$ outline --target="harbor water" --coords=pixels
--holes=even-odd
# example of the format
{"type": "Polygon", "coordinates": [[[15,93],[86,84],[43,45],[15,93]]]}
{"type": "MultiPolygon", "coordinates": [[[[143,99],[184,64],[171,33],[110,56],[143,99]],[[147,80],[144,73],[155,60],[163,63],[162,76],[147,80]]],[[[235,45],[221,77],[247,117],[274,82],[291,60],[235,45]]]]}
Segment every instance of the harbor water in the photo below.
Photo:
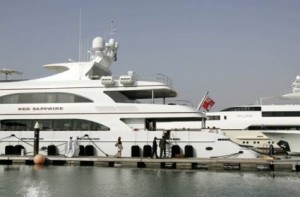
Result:
{"type": "Polygon", "coordinates": [[[43,167],[20,165],[13,165],[9,166],[0,166],[0,196],[45,197],[53,196],[57,197],[61,196],[65,197],[70,196],[74,197],[78,196],[87,196],[91,197],[96,196],[124,196],[128,197],[153,196],[157,197],[162,196],[166,197],[187,196],[191,197],[207,196],[211,197],[216,196],[228,196],[232,197],[249,196],[299,196],[300,192],[300,175],[295,172],[276,173],[274,178],[271,172],[267,171],[252,172],[230,171],[190,170],[152,169],[124,168],[93,167],[73,166],[47,166],[43,167]]]}

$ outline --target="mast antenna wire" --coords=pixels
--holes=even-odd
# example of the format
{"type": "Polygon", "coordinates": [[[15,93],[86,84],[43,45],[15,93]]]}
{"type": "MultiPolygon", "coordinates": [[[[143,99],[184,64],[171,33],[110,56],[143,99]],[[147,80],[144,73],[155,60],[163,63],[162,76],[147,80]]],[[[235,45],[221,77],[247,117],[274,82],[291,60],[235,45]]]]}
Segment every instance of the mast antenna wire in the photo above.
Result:
{"type": "Polygon", "coordinates": [[[112,18],[111,22],[111,26],[110,31],[108,34],[109,34],[112,39],[113,37],[113,36],[116,32],[115,23],[114,25],[114,21],[112,18]]]}

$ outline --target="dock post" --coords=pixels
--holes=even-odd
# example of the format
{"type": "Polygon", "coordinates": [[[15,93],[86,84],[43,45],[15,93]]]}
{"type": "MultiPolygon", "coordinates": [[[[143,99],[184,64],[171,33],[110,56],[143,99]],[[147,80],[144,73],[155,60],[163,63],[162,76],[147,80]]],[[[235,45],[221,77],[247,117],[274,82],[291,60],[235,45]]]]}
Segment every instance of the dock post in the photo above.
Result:
{"type": "Polygon", "coordinates": [[[137,162],[137,167],[140,168],[146,168],[146,164],[145,163],[141,161],[142,162],[137,162]]]}
{"type": "Polygon", "coordinates": [[[274,171],[273,172],[275,171],[275,167],[273,162],[273,160],[269,166],[270,171],[274,171]]]}
{"type": "Polygon", "coordinates": [[[34,151],[34,156],[38,154],[39,152],[39,134],[40,130],[39,128],[39,124],[37,121],[34,127],[34,148],[33,153],[34,151]]]}
{"type": "Polygon", "coordinates": [[[111,161],[109,161],[108,164],[109,167],[114,167],[115,162],[111,161]]]}
{"type": "Polygon", "coordinates": [[[298,165],[298,162],[295,166],[295,171],[298,173],[300,170],[300,165],[298,165]]]}

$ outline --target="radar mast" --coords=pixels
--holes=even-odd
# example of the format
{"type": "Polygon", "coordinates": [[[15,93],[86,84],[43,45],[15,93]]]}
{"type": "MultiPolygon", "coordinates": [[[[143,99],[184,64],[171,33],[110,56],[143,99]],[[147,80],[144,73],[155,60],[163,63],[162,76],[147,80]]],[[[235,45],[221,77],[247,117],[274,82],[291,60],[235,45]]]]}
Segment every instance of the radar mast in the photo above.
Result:
{"type": "Polygon", "coordinates": [[[23,73],[19,71],[7,69],[8,68],[2,68],[4,69],[0,69],[0,74],[5,74],[5,80],[8,80],[8,75],[16,74],[20,75],[24,74],[23,73]]]}

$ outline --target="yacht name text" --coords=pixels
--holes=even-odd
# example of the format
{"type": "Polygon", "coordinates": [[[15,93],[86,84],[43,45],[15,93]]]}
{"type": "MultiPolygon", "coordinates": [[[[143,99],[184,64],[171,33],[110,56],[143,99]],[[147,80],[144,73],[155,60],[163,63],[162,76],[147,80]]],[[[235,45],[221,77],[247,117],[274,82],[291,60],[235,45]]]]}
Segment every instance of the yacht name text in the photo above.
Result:
{"type": "Polygon", "coordinates": [[[18,111],[62,111],[63,109],[63,107],[18,107],[18,111]]]}

